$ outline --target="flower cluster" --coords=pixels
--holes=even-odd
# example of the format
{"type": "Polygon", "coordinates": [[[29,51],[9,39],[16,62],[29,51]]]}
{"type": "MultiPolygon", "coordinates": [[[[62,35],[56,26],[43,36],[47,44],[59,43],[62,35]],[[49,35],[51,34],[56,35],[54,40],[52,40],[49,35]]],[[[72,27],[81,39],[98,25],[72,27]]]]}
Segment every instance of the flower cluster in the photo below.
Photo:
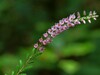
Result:
{"type": "Polygon", "coordinates": [[[49,29],[48,30],[47,32],[43,34],[43,35],[39,40],[34,46],[34,48],[38,49],[40,52],[43,52],[45,48],[44,46],[51,42],[53,38],[60,34],[62,32],[70,28],[71,27],[75,27],[73,26],[78,25],[82,23],[86,24],[86,21],[87,19],[90,24],[91,22],[90,18],[91,19],[92,17],[95,21],[98,16],[94,10],[93,12],[91,11],[90,10],[89,15],[86,16],[86,11],[84,11],[83,14],[84,15],[82,18],[79,12],[77,12],[77,16],[75,16],[75,13],[66,18],[64,18],[61,20],[59,20],[59,23],[57,23],[49,29]]]}

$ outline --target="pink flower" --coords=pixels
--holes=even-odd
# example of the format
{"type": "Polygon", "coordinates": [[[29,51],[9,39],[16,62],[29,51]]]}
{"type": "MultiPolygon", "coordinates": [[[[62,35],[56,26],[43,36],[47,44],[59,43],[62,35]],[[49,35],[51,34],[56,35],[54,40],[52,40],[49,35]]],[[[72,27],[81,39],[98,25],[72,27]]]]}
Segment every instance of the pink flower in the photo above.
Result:
{"type": "Polygon", "coordinates": [[[67,26],[70,27],[74,27],[76,25],[73,23],[68,23],[67,26]]]}
{"type": "Polygon", "coordinates": [[[48,33],[51,34],[53,33],[52,29],[48,29],[48,33]]]}
{"type": "Polygon", "coordinates": [[[57,35],[55,33],[50,36],[53,38],[57,35]]]}
{"type": "Polygon", "coordinates": [[[44,33],[43,35],[45,38],[48,37],[48,33],[44,33]]]}
{"type": "Polygon", "coordinates": [[[64,25],[63,28],[65,30],[69,28],[67,25],[64,25]]]}
{"type": "Polygon", "coordinates": [[[70,22],[73,21],[73,18],[74,20],[76,16],[74,15],[76,14],[73,14],[69,16],[69,20],[70,22]]]}
{"type": "Polygon", "coordinates": [[[59,29],[60,33],[64,31],[63,27],[62,25],[59,29]]]}
{"type": "Polygon", "coordinates": [[[43,52],[45,48],[42,46],[43,47],[39,47],[39,51],[42,52],[43,52]]]}
{"type": "Polygon", "coordinates": [[[46,46],[47,42],[45,39],[42,43],[43,43],[44,46],[45,44],[46,46]]]}
{"type": "Polygon", "coordinates": [[[39,41],[41,44],[43,42],[43,38],[40,38],[39,41]]]}
{"type": "Polygon", "coordinates": [[[56,25],[55,23],[55,27],[58,29],[60,26],[61,28],[61,24],[57,23],[56,25]]]}
{"type": "Polygon", "coordinates": [[[68,16],[67,18],[63,18],[64,22],[67,23],[69,22],[68,16]]]}
{"type": "Polygon", "coordinates": [[[64,23],[64,20],[60,20],[59,23],[61,25],[65,24],[64,23]]]}
{"type": "Polygon", "coordinates": [[[56,35],[60,34],[60,32],[61,31],[57,30],[55,32],[56,35]]]}
{"type": "Polygon", "coordinates": [[[51,28],[53,32],[54,31],[58,29],[56,28],[58,27],[54,26],[51,28]]]}
{"type": "Polygon", "coordinates": [[[49,43],[53,40],[49,37],[46,39],[47,43],[49,43]]]}
{"type": "Polygon", "coordinates": [[[34,48],[38,48],[38,44],[37,42],[34,46],[34,48]]]}
{"type": "Polygon", "coordinates": [[[81,23],[77,18],[74,22],[74,24],[81,24],[81,23]]]}

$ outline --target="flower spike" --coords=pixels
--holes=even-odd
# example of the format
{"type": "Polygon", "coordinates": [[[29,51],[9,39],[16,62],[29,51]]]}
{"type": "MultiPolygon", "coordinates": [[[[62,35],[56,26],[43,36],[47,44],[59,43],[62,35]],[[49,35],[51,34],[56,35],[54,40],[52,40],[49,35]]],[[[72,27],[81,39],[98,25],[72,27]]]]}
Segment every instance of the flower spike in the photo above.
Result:
{"type": "Polygon", "coordinates": [[[86,11],[83,11],[83,15],[85,16],[81,17],[79,12],[77,12],[77,17],[75,14],[71,14],[69,17],[65,18],[64,18],[61,20],[59,20],[59,23],[57,23],[49,29],[48,30],[47,32],[43,34],[43,35],[35,45],[34,43],[34,48],[38,49],[40,52],[43,52],[45,48],[46,45],[52,42],[52,39],[64,31],[70,28],[71,27],[75,27],[73,26],[78,25],[82,23],[86,24],[86,19],[90,24],[91,22],[90,18],[91,19],[92,17],[95,21],[98,16],[94,10],[93,12],[91,11],[90,10],[89,15],[86,16],[86,11]]]}

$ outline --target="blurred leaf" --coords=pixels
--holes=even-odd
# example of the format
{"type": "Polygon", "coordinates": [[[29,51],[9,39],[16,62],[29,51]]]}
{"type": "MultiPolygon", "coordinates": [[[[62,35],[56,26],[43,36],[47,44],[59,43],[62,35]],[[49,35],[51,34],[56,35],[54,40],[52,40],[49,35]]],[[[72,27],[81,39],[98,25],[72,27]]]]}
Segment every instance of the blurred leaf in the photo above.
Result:
{"type": "Polygon", "coordinates": [[[33,68],[33,65],[36,65],[34,64],[31,65],[27,65],[26,69],[25,67],[23,71],[25,71],[29,70],[33,68]]]}
{"type": "Polygon", "coordinates": [[[59,67],[67,73],[72,74],[73,74],[78,71],[80,67],[79,63],[76,62],[72,60],[61,60],[59,63],[59,67]]]}
{"type": "Polygon", "coordinates": [[[76,74],[81,75],[79,74],[86,75],[100,75],[100,68],[95,64],[87,63],[85,62],[81,64],[81,67],[78,73],[76,74]]]}
{"type": "Polygon", "coordinates": [[[100,30],[95,30],[91,32],[91,34],[90,38],[95,39],[100,39],[100,30]]]}
{"type": "Polygon", "coordinates": [[[0,11],[6,10],[12,5],[8,3],[10,2],[6,0],[0,0],[0,11]]]}
{"type": "Polygon", "coordinates": [[[71,44],[68,46],[64,48],[63,48],[62,52],[62,56],[69,56],[73,55],[78,56],[83,56],[89,53],[93,52],[93,51],[95,47],[93,43],[89,42],[85,43],[77,43],[71,44]]]}
{"type": "Polygon", "coordinates": [[[50,63],[55,63],[58,59],[57,55],[53,52],[49,50],[47,50],[40,56],[42,57],[40,57],[42,61],[46,61],[50,63]]]}
{"type": "Polygon", "coordinates": [[[28,75],[24,73],[21,73],[23,74],[19,74],[22,75],[28,75]]]}
{"type": "Polygon", "coordinates": [[[14,75],[15,72],[13,70],[11,75],[14,75]]]}
{"type": "Polygon", "coordinates": [[[23,64],[21,58],[19,61],[20,65],[20,68],[23,64]]]}
{"type": "Polygon", "coordinates": [[[17,65],[16,64],[18,64],[17,61],[18,63],[18,58],[14,56],[9,54],[6,54],[1,57],[0,58],[2,61],[0,63],[0,69],[2,69],[3,73],[11,74],[11,70],[13,75],[14,72],[12,70],[16,69],[17,65]],[[15,64],[16,66],[15,68],[15,64]],[[10,68],[10,69],[9,70],[9,68],[10,68]]]}

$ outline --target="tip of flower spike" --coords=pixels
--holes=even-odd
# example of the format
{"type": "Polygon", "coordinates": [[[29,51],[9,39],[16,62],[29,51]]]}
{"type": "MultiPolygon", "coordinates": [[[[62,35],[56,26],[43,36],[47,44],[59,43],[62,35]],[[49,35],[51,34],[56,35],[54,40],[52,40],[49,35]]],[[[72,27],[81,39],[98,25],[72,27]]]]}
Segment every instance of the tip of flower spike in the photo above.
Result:
{"type": "MultiPolygon", "coordinates": [[[[89,16],[89,17],[94,19],[95,21],[98,16],[99,18],[99,15],[97,15],[96,11],[92,11],[94,12],[90,11],[89,16]]],[[[88,22],[91,23],[91,21],[92,20],[88,19],[88,22]]]]}
{"type": "Polygon", "coordinates": [[[83,14],[85,16],[81,17],[79,12],[77,12],[77,19],[83,23],[86,24],[86,21],[84,20],[88,20],[89,23],[91,23],[91,18],[95,19],[94,20],[98,19],[96,18],[100,16],[98,15],[97,15],[96,11],[90,11],[88,15],[86,15],[86,11],[84,9],[83,14]]]}

